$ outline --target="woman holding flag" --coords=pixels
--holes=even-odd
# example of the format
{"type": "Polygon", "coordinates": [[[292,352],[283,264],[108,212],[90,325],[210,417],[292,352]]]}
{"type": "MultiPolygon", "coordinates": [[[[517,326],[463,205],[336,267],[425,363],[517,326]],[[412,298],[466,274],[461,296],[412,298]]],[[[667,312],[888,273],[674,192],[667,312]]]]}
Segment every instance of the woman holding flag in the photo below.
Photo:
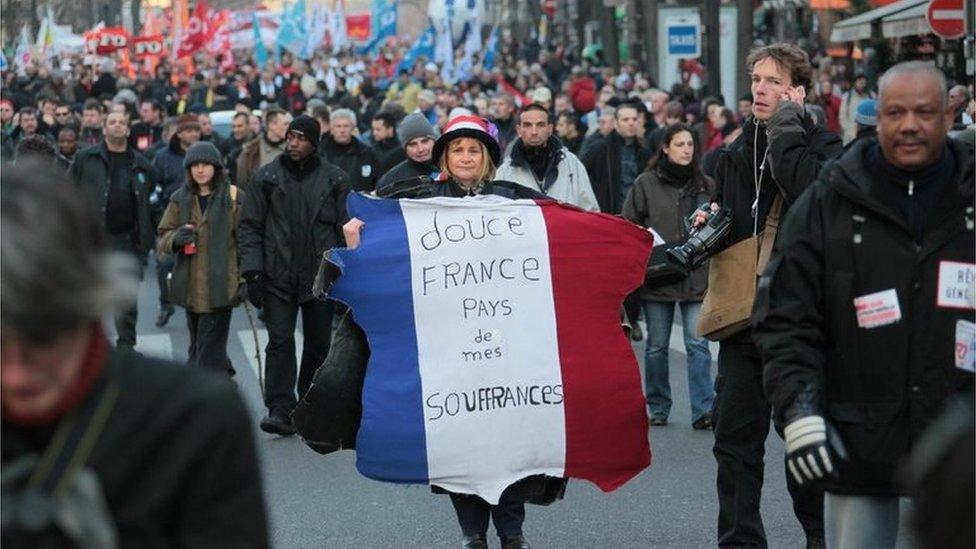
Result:
{"type": "MultiPolygon", "coordinates": [[[[493,194],[510,198],[546,198],[535,191],[507,181],[493,181],[496,167],[501,162],[501,150],[493,132],[497,131],[490,123],[478,116],[460,115],[451,119],[433,148],[433,160],[439,167],[440,174],[434,188],[434,196],[461,197],[485,194],[493,194]]],[[[454,493],[432,485],[433,492],[450,494],[462,533],[462,549],[488,549],[487,534],[489,521],[493,522],[501,542],[502,549],[526,549],[530,547],[522,531],[526,502],[545,505],[562,498],[567,479],[538,475],[534,475],[522,479],[507,487],[502,494],[497,505],[492,505],[477,495],[454,493]]],[[[364,223],[354,217],[343,227],[348,248],[356,248],[364,223]]]]}

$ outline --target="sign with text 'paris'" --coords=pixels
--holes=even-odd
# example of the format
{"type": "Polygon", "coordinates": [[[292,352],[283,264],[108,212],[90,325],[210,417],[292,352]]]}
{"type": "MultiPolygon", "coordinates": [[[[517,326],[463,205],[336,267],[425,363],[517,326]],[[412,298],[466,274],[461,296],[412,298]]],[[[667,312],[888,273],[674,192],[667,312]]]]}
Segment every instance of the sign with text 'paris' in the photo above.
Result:
{"type": "Polygon", "coordinates": [[[667,19],[667,40],[668,54],[688,58],[697,58],[701,56],[701,26],[699,16],[675,17],[667,19]]]}

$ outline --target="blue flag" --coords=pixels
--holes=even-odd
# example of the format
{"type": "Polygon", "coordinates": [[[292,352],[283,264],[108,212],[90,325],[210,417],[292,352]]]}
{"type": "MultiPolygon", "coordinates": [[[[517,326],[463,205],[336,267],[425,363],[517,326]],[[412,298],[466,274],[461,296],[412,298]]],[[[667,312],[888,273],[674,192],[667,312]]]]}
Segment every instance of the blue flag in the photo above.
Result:
{"type": "Polygon", "coordinates": [[[415,44],[411,48],[399,64],[396,72],[398,73],[402,70],[411,70],[417,59],[422,56],[429,58],[434,57],[434,48],[436,32],[434,27],[431,24],[424,32],[415,44]]]}
{"type": "Polygon", "coordinates": [[[252,25],[254,36],[255,58],[259,66],[263,67],[266,63],[268,59],[268,53],[262,37],[260,25],[256,11],[252,11],[252,25]]]}
{"type": "Polygon", "coordinates": [[[372,28],[373,39],[364,47],[360,51],[360,53],[374,53],[383,42],[389,37],[396,35],[397,25],[397,0],[373,0],[372,15],[372,28]]]}
{"type": "Polygon", "coordinates": [[[483,67],[485,71],[490,71],[494,68],[495,58],[497,53],[499,36],[499,25],[495,25],[492,30],[486,45],[483,61],[483,67]]]}
{"type": "Polygon", "coordinates": [[[305,0],[297,0],[289,12],[285,12],[284,7],[282,16],[281,23],[277,37],[276,52],[280,52],[282,49],[287,50],[299,55],[305,50],[307,39],[307,30],[305,22],[305,0]]]}

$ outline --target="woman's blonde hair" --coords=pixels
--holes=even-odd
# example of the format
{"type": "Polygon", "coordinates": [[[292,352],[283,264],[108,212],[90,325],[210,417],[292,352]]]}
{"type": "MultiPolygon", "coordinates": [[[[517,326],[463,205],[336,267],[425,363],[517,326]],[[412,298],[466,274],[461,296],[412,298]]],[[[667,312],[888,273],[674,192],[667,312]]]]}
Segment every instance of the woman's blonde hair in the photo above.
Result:
{"type": "Polygon", "coordinates": [[[455,141],[467,138],[476,140],[481,151],[483,160],[482,169],[478,179],[481,183],[493,180],[496,172],[496,167],[485,144],[477,138],[465,136],[459,136],[448,143],[444,148],[443,153],[439,161],[439,168],[441,172],[449,177],[453,177],[448,168],[448,164],[447,160],[451,146],[455,141]]]}

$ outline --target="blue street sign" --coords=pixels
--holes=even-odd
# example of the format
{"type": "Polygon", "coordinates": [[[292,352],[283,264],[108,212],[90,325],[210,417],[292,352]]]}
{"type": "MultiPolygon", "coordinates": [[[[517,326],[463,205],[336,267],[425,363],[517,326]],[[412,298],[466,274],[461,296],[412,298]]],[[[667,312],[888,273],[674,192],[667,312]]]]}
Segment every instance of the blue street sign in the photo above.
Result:
{"type": "Polygon", "coordinates": [[[698,25],[690,24],[679,24],[667,26],[668,33],[667,37],[668,41],[668,54],[677,56],[696,57],[700,57],[700,34],[698,25]]]}

